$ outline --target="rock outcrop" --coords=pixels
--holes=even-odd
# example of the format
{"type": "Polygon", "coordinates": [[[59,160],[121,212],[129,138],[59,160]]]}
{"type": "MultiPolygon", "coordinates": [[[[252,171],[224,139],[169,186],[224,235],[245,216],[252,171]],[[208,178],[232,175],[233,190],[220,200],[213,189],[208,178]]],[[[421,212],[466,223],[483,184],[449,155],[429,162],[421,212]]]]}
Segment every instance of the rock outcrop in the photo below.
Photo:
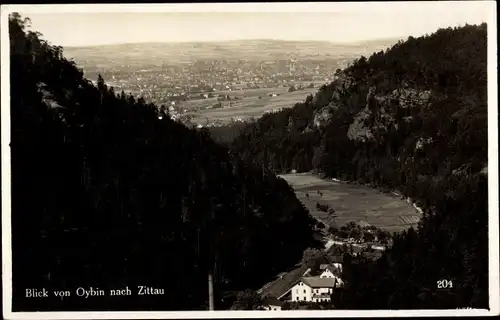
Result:
{"type": "Polygon", "coordinates": [[[390,94],[386,95],[377,95],[373,98],[379,103],[384,104],[392,100],[397,102],[397,106],[401,108],[409,108],[417,106],[424,106],[428,103],[431,96],[431,90],[419,90],[411,88],[406,88],[404,89],[397,89],[393,90],[390,94]]]}
{"type": "Polygon", "coordinates": [[[56,100],[55,96],[50,92],[49,88],[46,83],[40,82],[38,83],[37,84],[37,88],[38,92],[42,94],[42,100],[44,103],[52,108],[63,108],[56,100]]]}
{"type": "MultiPolygon", "coordinates": [[[[348,132],[348,136],[351,140],[364,141],[374,139],[375,135],[374,130],[387,130],[392,125],[397,125],[394,116],[391,112],[391,105],[395,104],[399,108],[403,108],[422,107],[428,105],[431,94],[430,90],[419,90],[410,88],[393,90],[390,94],[382,95],[376,93],[376,87],[370,87],[366,99],[366,106],[354,117],[354,121],[350,126],[348,132]]],[[[410,116],[405,116],[404,121],[410,122],[413,118],[410,116]]],[[[421,144],[417,148],[423,147],[423,143],[428,141],[421,141],[421,144]]]]}
{"type": "Polygon", "coordinates": [[[313,123],[314,127],[318,128],[327,125],[329,121],[335,112],[341,108],[341,107],[338,102],[335,101],[331,101],[328,105],[314,112],[313,123]]]}

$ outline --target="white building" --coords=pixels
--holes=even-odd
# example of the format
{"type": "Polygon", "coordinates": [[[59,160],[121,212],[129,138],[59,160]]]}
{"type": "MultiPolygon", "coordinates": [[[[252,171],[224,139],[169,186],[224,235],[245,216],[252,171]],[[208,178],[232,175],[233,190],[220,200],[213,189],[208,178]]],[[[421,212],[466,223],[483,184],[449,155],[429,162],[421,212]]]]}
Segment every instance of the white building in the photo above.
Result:
{"type": "Polygon", "coordinates": [[[342,265],[338,263],[328,265],[326,264],[320,266],[320,276],[310,276],[310,270],[307,270],[299,281],[290,289],[279,297],[277,298],[281,300],[284,298],[292,302],[298,302],[302,301],[307,302],[326,302],[331,300],[331,295],[333,291],[333,288],[342,287],[344,284],[342,280],[337,274],[341,273],[342,265]]]}
{"type": "Polygon", "coordinates": [[[276,280],[268,283],[256,292],[263,298],[263,307],[267,310],[273,311],[276,310],[282,310],[282,306],[287,302],[310,302],[314,303],[330,301],[334,288],[340,288],[345,285],[341,278],[342,270],[342,264],[338,262],[320,265],[318,272],[314,272],[309,268],[300,267],[291,271],[278,274],[276,280]]]}
{"type": "Polygon", "coordinates": [[[333,288],[339,286],[338,281],[336,277],[328,277],[303,277],[291,290],[292,301],[297,302],[301,301],[312,302],[323,302],[330,301],[330,297],[333,291],[333,288]]]}

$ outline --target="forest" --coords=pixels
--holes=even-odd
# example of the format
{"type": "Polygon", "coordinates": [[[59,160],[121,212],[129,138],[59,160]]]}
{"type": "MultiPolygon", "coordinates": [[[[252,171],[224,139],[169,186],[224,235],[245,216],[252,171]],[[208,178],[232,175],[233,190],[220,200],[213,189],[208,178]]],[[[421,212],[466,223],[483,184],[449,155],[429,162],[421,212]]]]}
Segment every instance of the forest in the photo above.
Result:
{"type": "Polygon", "coordinates": [[[313,171],[326,177],[369,185],[375,188],[395,190],[414,201],[423,211],[423,217],[417,229],[410,229],[395,236],[393,248],[376,262],[346,261],[346,289],[335,294],[333,303],[337,309],[382,309],[488,307],[488,207],[487,170],[488,150],[487,127],[487,29],[485,23],[438,30],[432,34],[400,41],[390,48],[356,60],[344,70],[337,70],[335,81],[321,87],[315,96],[309,95],[304,102],[274,114],[268,114],[244,128],[226,128],[226,133],[238,136],[228,143],[234,155],[278,173],[313,171]],[[442,279],[452,281],[454,287],[447,290],[438,290],[436,283],[442,279]]]}
{"type": "Polygon", "coordinates": [[[216,309],[226,309],[225,292],[260,286],[282,270],[293,267],[306,248],[320,245],[313,237],[314,220],[285,181],[266,169],[231,155],[227,148],[214,142],[207,131],[196,131],[171,120],[161,108],[107,86],[101,76],[94,86],[73,62],[64,57],[63,48],[44,41],[40,33],[30,30],[30,20],[13,13],[9,18],[10,54],[11,144],[13,311],[207,310],[208,306],[208,275],[212,274],[216,309]],[[156,296],[130,296],[84,299],[75,295],[76,288],[118,290],[127,287],[145,286],[164,289],[164,294],[156,296]],[[69,290],[73,295],[62,298],[31,299],[26,297],[25,288],[44,288],[48,291],[69,290]]]}

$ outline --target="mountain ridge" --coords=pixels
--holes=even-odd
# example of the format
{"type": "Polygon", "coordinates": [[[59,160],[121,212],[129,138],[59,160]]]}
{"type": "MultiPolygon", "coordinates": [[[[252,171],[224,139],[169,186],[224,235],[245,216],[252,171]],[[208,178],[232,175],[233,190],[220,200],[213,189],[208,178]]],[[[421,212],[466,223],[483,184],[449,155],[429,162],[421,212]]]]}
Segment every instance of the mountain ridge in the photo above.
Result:
{"type": "Polygon", "coordinates": [[[355,46],[367,44],[388,43],[395,43],[399,40],[405,37],[396,37],[392,38],[384,38],[344,42],[340,42],[321,40],[290,40],[266,38],[257,39],[242,39],[220,40],[194,41],[178,41],[174,42],[162,41],[140,42],[117,43],[113,44],[82,45],[74,46],[63,46],[67,49],[81,49],[99,47],[124,46],[147,45],[159,45],[174,46],[178,45],[180,46],[193,44],[222,45],[242,43],[247,44],[251,43],[254,44],[264,44],[268,43],[279,44],[303,44],[303,43],[327,45],[334,46],[355,46]]]}
{"type": "Polygon", "coordinates": [[[267,114],[242,130],[231,146],[232,153],[244,159],[257,159],[257,163],[267,164],[276,173],[316,171],[329,178],[365,184],[385,190],[397,190],[423,208],[424,216],[416,229],[411,228],[394,237],[394,247],[376,263],[365,262],[347,266],[346,283],[350,283],[350,289],[333,302],[336,307],[348,309],[408,309],[473,307],[484,308],[488,306],[488,235],[488,199],[487,174],[488,152],[487,123],[488,116],[487,87],[487,24],[441,29],[430,35],[399,41],[387,50],[359,57],[347,68],[336,73],[336,79],[291,108],[272,114],[267,114]],[[445,278],[457,279],[460,283],[452,293],[436,290],[436,281],[445,278]]]}
{"type": "Polygon", "coordinates": [[[184,59],[194,60],[199,59],[221,59],[266,60],[285,59],[293,57],[314,59],[318,58],[338,58],[353,57],[385,49],[397,41],[393,39],[354,43],[340,44],[318,41],[297,41],[275,40],[239,40],[229,41],[207,42],[161,43],[163,42],[118,44],[80,47],[64,47],[65,54],[79,60],[91,60],[96,57],[116,60],[141,57],[150,57],[177,60],[180,56],[185,55],[184,59]]]}

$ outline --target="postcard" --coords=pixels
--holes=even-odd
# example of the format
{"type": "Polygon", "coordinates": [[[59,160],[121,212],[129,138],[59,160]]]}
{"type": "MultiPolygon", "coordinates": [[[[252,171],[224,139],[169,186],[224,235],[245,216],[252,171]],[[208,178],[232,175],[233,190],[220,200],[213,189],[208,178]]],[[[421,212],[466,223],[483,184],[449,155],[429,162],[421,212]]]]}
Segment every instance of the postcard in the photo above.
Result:
{"type": "Polygon", "coordinates": [[[1,5],[2,95],[2,276],[5,319],[87,319],[254,318],[499,315],[498,128],[496,10],[495,1],[431,2],[299,3],[245,3],[1,5]]]}

